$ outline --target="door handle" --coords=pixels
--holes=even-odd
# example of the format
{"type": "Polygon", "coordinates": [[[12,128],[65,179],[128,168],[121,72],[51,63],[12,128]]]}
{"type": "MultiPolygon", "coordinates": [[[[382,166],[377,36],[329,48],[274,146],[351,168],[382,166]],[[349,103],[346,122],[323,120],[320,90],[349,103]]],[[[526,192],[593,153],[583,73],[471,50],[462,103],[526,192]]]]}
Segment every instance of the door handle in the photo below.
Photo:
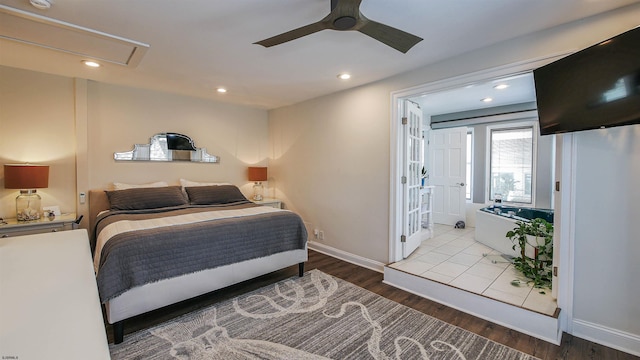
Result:
{"type": "Polygon", "coordinates": [[[458,185],[462,187],[466,185],[463,183],[456,183],[456,185],[458,185]]]}

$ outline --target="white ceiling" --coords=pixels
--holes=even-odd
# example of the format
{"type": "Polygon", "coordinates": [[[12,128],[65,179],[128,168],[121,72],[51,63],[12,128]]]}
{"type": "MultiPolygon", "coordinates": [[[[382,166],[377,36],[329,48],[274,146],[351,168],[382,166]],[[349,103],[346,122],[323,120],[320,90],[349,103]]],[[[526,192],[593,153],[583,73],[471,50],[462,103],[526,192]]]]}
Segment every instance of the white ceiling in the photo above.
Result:
{"type": "Polygon", "coordinates": [[[330,0],[52,0],[53,6],[48,10],[39,10],[31,6],[27,0],[0,0],[0,4],[151,45],[137,67],[108,64],[97,70],[87,69],[81,65],[79,57],[6,40],[0,40],[0,64],[68,76],[208,98],[266,109],[275,108],[375,81],[427,65],[478,48],[631,4],[640,0],[403,0],[363,0],[360,10],[368,18],[425,38],[405,55],[360,33],[328,30],[270,48],[254,45],[255,42],[322,19],[330,10],[330,0]],[[350,72],[353,76],[349,81],[340,81],[335,77],[342,72],[350,72]],[[228,93],[221,95],[214,91],[219,86],[227,87],[228,93]]]}
{"type": "Polygon", "coordinates": [[[431,116],[510,105],[516,104],[536,102],[535,87],[532,73],[527,73],[493,79],[488,81],[471,84],[460,88],[421,95],[411,99],[419,104],[424,114],[431,116]],[[507,87],[503,89],[496,88],[497,85],[506,85],[507,87]],[[489,102],[481,101],[486,98],[491,98],[489,102]]]}

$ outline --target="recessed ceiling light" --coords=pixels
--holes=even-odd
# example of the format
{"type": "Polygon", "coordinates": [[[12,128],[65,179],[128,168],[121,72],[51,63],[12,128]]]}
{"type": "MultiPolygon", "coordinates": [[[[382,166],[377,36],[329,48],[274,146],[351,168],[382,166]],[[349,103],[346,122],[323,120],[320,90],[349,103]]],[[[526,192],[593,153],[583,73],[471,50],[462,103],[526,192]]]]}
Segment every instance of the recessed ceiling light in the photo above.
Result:
{"type": "Polygon", "coordinates": [[[49,1],[45,0],[29,0],[30,4],[36,8],[42,10],[46,10],[50,8],[51,7],[51,3],[49,1]]]}
{"type": "Polygon", "coordinates": [[[487,97],[482,99],[481,100],[481,101],[487,103],[493,101],[493,99],[489,97],[487,97]]]}
{"type": "Polygon", "coordinates": [[[351,78],[351,75],[347,73],[342,73],[337,76],[337,77],[342,80],[347,80],[351,78]]]}
{"type": "Polygon", "coordinates": [[[510,86],[507,84],[499,84],[494,86],[494,89],[501,90],[508,88],[510,86]]]}
{"type": "Polygon", "coordinates": [[[84,60],[82,61],[87,67],[97,68],[101,66],[100,64],[94,61],[88,60],[84,60]]]}
{"type": "Polygon", "coordinates": [[[218,87],[216,91],[219,93],[226,93],[227,91],[227,89],[222,87],[218,87]]]}

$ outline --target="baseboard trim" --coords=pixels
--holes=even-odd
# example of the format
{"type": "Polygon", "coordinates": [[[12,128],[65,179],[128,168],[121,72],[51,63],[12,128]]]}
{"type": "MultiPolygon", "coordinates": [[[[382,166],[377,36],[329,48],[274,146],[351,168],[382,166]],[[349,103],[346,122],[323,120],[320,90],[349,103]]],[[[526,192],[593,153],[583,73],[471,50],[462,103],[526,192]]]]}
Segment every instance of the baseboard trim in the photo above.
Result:
{"type": "Polygon", "coordinates": [[[574,319],[572,323],[573,327],[571,335],[584,339],[628,353],[636,356],[640,356],[640,336],[601,325],[582,320],[578,320],[574,319]]]}
{"type": "Polygon", "coordinates": [[[324,254],[368,269],[383,273],[385,264],[344,251],[330,246],[313,241],[308,241],[308,248],[310,249],[324,254]]]}

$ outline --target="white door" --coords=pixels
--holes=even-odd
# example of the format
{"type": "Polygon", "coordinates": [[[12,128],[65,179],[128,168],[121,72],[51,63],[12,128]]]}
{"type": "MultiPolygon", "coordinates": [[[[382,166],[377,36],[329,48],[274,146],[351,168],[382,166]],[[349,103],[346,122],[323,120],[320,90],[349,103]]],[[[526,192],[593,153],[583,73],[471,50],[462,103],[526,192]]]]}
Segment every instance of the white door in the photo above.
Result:
{"type": "Polygon", "coordinates": [[[466,194],[465,189],[466,173],[467,127],[456,128],[435,130],[429,132],[429,184],[434,186],[433,195],[433,206],[432,211],[435,223],[453,225],[459,220],[466,221],[466,194]]]}
{"type": "Polygon", "coordinates": [[[402,119],[403,123],[403,138],[404,142],[403,151],[403,177],[402,181],[403,185],[403,234],[401,237],[403,258],[407,258],[420,245],[421,241],[420,233],[421,229],[421,176],[423,153],[422,122],[422,112],[418,105],[412,102],[405,101],[405,117],[402,119]]]}

